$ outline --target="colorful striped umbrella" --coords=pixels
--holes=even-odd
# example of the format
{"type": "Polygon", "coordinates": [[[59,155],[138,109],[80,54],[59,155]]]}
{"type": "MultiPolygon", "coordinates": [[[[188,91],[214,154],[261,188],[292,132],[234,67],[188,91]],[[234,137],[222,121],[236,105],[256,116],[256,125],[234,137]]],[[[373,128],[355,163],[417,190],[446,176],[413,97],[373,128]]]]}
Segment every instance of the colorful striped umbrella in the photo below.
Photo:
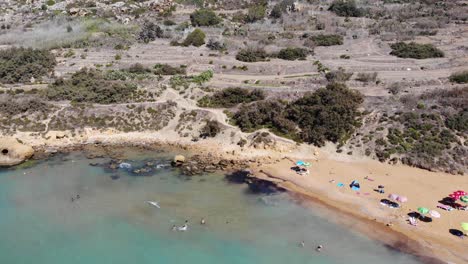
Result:
{"type": "Polygon", "coordinates": [[[463,202],[468,203],[468,195],[466,195],[462,197],[459,199],[463,202]]]}
{"type": "Polygon", "coordinates": [[[461,226],[463,230],[468,231],[468,222],[464,222],[466,223],[461,223],[461,226]]]}
{"type": "Polygon", "coordinates": [[[408,201],[408,198],[404,196],[399,196],[397,199],[397,201],[404,203],[408,201]]]}
{"type": "Polygon", "coordinates": [[[432,210],[428,213],[432,216],[430,217],[439,218],[441,217],[441,216],[439,212],[432,210]]]}
{"type": "Polygon", "coordinates": [[[423,214],[427,214],[429,211],[430,210],[424,207],[420,207],[417,209],[419,213],[423,214]]]}

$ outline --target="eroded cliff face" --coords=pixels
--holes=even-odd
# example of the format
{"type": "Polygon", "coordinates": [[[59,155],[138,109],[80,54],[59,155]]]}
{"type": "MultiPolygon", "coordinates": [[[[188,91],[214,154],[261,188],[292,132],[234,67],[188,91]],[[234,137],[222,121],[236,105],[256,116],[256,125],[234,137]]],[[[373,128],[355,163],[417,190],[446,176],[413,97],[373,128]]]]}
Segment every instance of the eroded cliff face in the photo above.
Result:
{"type": "Polygon", "coordinates": [[[31,147],[18,142],[15,138],[0,137],[0,166],[13,166],[19,164],[33,156],[35,150],[31,147]]]}

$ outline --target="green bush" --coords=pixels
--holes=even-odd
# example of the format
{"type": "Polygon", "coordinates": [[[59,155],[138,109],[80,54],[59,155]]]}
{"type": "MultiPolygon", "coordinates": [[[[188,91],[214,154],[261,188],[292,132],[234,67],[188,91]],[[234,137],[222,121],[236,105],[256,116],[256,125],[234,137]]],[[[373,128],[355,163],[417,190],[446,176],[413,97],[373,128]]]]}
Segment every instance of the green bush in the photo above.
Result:
{"type": "Polygon", "coordinates": [[[138,36],[138,40],[142,41],[145,43],[149,43],[147,42],[153,41],[157,38],[161,38],[163,35],[163,30],[157,25],[152,22],[146,21],[145,21],[138,36]]]}
{"type": "Polygon", "coordinates": [[[86,102],[104,104],[108,104],[125,102],[129,100],[132,94],[136,91],[137,87],[130,83],[119,81],[111,81],[106,79],[104,74],[97,70],[89,70],[85,68],[73,74],[70,79],[58,79],[45,90],[45,95],[48,99],[57,101],[62,100],[69,100],[75,102],[86,102]]]}
{"type": "Polygon", "coordinates": [[[344,69],[340,67],[338,70],[331,71],[326,73],[325,78],[330,82],[345,82],[349,80],[353,74],[354,73],[349,73],[344,70],[344,69]]]}
{"type": "Polygon", "coordinates": [[[259,101],[240,107],[238,112],[234,114],[233,119],[235,123],[241,130],[249,132],[261,128],[269,128],[272,132],[300,141],[300,140],[320,146],[324,145],[325,141],[329,141],[336,142],[344,140],[354,131],[355,127],[360,125],[357,119],[360,115],[358,108],[363,103],[363,97],[359,92],[349,89],[343,84],[334,83],[327,86],[287,104],[279,101],[259,101]]]}
{"type": "Polygon", "coordinates": [[[309,53],[307,49],[301,48],[287,48],[280,50],[280,52],[278,54],[278,58],[286,60],[305,60],[308,54],[309,53]]]}
{"type": "Polygon", "coordinates": [[[282,0],[281,2],[276,4],[272,9],[270,13],[270,17],[273,18],[278,19],[282,17],[282,13],[286,13],[288,11],[288,7],[292,7],[294,5],[294,1],[292,0],[282,0]]]}
{"type": "Polygon", "coordinates": [[[226,45],[223,43],[219,41],[212,39],[210,39],[206,45],[210,50],[222,51],[226,50],[226,45]]]}
{"type": "Polygon", "coordinates": [[[280,4],[276,4],[272,9],[269,16],[272,18],[277,19],[281,18],[282,16],[283,11],[280,4]]]}
{"type": "Polygon", "coordinates": [[[0,96],[0,113],[2,116],[11,117],[20,114],[39,112],[46,113],[50,111],[50,105],[49,105],[38,98],[33,97],[29,98],[24,98],[23,96],[19,98],[12,96],[0,96]]]}
{"type": "Polygon", "coordinates": [[[342,45],[343,43],[343,36],[334,34],[324,35],[325,34],[321,34],[319,35],[318,35],[310,37],[310,39],[314,42],[316,46],[325,46],[342,45]]]}
{"type": "Polygon", "coordinates": [[[236,59],[240,61],[247,62],[252,62],[265,61],[268,57],[268,55],[264,49],[258,48],[249,48],[247,49],[243,49],[239,51],[236,55],[236,59]]]}
{"type": "Polygon", "coordinates": [[[217,16],[214,11],[207,9],[201,9],[194,11],[190,16],[190,18],[192,25],[196,27],[201,26],[213,26],[218,24],[223,20],[217,16]]]}
{"type": "Polygon", "coordinates": [[[336,15],[344,17],[360,17],[364,15],[364,11],[356,6],[356,4],[354,0],[334,0],[328,9],[330,11],[335,13],[336,15]]]}
{"type": "Polygon", "coordinates": [[[181,67],[174,67],[170,65],[166,64],[156,64],[154,67],[154,74],[161,75],[175,75],[179,74],[184,75],[186,74],[186,69],[181,67]]]}
{"type": "Polygon", "coordinates": [[[182,44],[184,45],[182,46],[188,46],[192,45],[197,47],[201,46],[205,44],[205,34],[202,30],[198,29],[196,29],[188,35],[182,44]]]}
{"type": "Polygon", "coordinates": [[[214,120],[207,120],[205,125],[201,128],[200,135],[201,138],[214,137],[220,132],[221,132],[221,125],[218,121],[214,120]]]}
{"type": "Polygon", "coordinates": [[[405,58],[423,59],[432,58],[437,58],[444,57],[444,53],[440,50],[431,44],[418,44],[414,42],[407,43],[401,42],[395,43],[390,45],[392,50],[390,54],[398,57],[405,58]]]}
{"type": "Polygon", "coordinates": [[[167,19],[163,21],[163,25],[168,26],[173,26],[177,24],[173,21],[168,19],[167,19]]]}
{"type": "Polygon", "coordinates": [[[212,70],[206,70],[195,76],[191,77],[191,81],[200,85],[211,80],[213,78],[214,74],[212,70]]]}
{"type": "Polygon", "coordinates": [[[378,73],[376,72],[372,72],[374,73],[358,73],[357,77],[356,78],[357,81],[368,83],[369,82],[375,82],[377,81],[377,77],[378,73]]]}
{"type": "Polygon", "coordinates": [[[307,94],[289,105],[287,111],[287,118],[295,122],[301,129],[301,138],[305,141],[319,146],[323,146],[327,140],[337,143],[353,132],[355,127],[360,125],[357,120],[360,114],[357,108],[363,103],[363,96],[357,91],[348,88],[343,84],[335,83],[329,85],[325,88],[321,88],[314,92],[307,94]]]}
{"type": "Polygon", "coordinates": [[[46,75],[54,69],[56,62],[54,55],[47,51],[28,48],[10,48],[8,49],[0,50],[0,82],[5,83],[19,83],[17,82],[25,83],[29,82],[32,77],[38,79],[46,75]]]}
{"type": "Polygon", "coordinates": [[[260,90],[254,90],[250,91],[246,89],[238,88],[227,88],[220,91],[215,92],[214,94],[209,96],[205,96],[198,101],[198,105],[202,107],[224,108],[228,108],[233,107],[241,103],[248,103],[256,101],[263,100],[265,96],[264,92],[260,90]]]}
{"type": "Polygon", "coordinates": [[[454,73],[450,75],[449,79],[451,82],[460,83],[468,83],[468,71],[461,71],[463,72],[454,73]]]}
{"type": "Polygon", "coordinates": [[[239,111],[234,114],[233,119],[234,123],[243,131],[248,132],[252,132],[258,129],[264,128],[268,128],[275,133],[285,136],[286,135],[291,138],[296,138],[297,134],[296,126],[292,121],[288,120],[284,117],[284,111],[286,104],[281,102],[272,100],[273,101],[260,101],[241,106],[239,111]]]}
{"type": "Polygon", "coordinates": [[[468,132],[468,109],[465,109],[456,114],[452,116],[450,116],[446,119],[446,123],[447,127],[453,130],[457,130],[461,132],[468,132]]]}
{"type": "Polygon", "coordinates": [[[248,12],[244,19],[245,19],[245,22],[249,23],[253,23],[263,19],[265,17],[266,13],[266,6],[262,5],[254,5],[250,7],[249,6],[248,12]]]}

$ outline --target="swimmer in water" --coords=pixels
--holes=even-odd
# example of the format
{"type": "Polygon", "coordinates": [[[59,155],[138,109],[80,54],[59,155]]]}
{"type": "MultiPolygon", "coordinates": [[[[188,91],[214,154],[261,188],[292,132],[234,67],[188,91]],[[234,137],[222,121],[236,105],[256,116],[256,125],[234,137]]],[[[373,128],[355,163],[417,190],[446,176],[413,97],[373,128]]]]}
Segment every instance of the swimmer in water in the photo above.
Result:
{"type": "Polygon", "coordinates": [[[205,219],[203,218],[202,218],[200,223],[202,224],[200,225],[205,225],[206,223],[205,219]]]}
{"type": "Polygon", "coordinates": [[[172,231],[176,231],[177,228],[176,225],[173,225],[172,227],[172,231]]]}
{"type": "Polygon", "coordinates": [[[322,244],[321,246],[320,244],[318,247],[317,245],[316,251],[320,252],[323,248],[322,244]]]}
{"type": "Polygon", "coordinates": [[[304,248],[305,247],[305,243],[306,242],[302,241],[301,240],[300,247],[304,248]]]}

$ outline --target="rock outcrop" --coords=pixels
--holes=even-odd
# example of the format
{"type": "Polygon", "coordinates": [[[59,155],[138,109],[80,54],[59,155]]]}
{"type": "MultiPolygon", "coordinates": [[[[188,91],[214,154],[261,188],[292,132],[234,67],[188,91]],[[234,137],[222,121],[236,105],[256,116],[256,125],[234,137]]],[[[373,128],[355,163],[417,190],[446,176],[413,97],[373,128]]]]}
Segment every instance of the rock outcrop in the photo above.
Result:
{"type": "Polygon", "coordinates": [[[16,139],[3,137],[0,140],[0,165],[5,167],[12,166],[19,164],[28,159],[34,154],[34,149],[31,147],[18,142],[16,139]]]}

